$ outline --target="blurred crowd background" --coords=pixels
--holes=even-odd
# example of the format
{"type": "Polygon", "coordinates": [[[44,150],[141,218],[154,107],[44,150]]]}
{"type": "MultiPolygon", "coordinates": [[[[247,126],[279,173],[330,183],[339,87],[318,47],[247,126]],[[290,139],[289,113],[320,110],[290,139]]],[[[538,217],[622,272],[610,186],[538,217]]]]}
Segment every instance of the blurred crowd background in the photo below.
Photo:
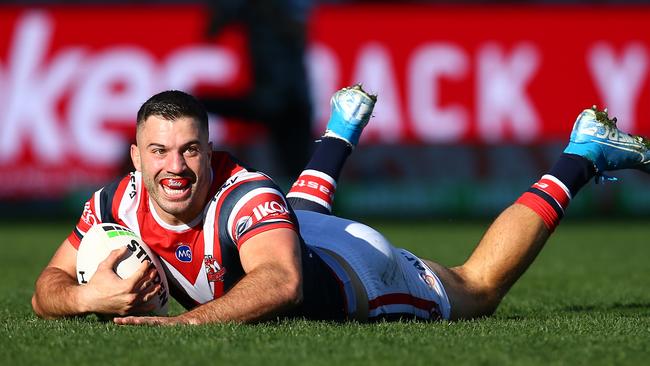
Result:
{"type": "MultiPolygon", "coordinates": [[[[12,1],[0,2],[0,219],[77,217],[90,193],[132,168],[127,153],[134,136],[136,110],[150,96],[163,89],[182,89],[197,95],[211,114],[211,139],[219,149],[228,150],[252,166],[269,173],[286,189],[307,161],[315,140],[322,133],[329,114],[329,98],[336,89],[359,82],[379,97],[375,115],[343,174],[335,206],[340,215],[407,219],[435,217],[440,219],[489,218],[504,208],[550,167],[565,145],[576,115],[594,103],[618,116],[622,128],[633,133],[650,135],[650,120],[643,108],[650,100],[650,1],[497,1],[223,0],[201,1],[12,1]]],[[[573,204],[570,213],[577,217],[650,216],[650,196],[646,189],[650,177],[636,172],[623,172],[616,183],[589,186],[573,204]]]]}

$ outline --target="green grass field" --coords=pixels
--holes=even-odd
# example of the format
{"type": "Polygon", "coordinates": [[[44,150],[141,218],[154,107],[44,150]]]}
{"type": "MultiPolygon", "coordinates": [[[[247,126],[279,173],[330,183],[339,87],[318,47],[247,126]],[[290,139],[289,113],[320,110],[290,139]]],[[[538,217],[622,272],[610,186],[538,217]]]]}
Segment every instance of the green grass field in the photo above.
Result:
{"type": "MultiPolygon", "coordinates": [[[[100,322],[94,317],[44,322],[31,313],[30,301],[34,280],[58,244],[71,228],[71,224],[0,224],[2,254],[0,260],[0,365],[81,365],[94,363],[116,365],[196,365],[311,364],[315,365],[434,364],[483,364],[596,365],[647,364],[650,354],[650,231],[647,222],[577,223],[567,219],[560,227],[538,259],[505,299],[494,317],[474,321],[426,323],[409,322],[368,324],[338,324],[297,320],[251,325],[224,325],[164,328],[158,327],[120,327],[100,322]]],[[[375,225],[397,245],[405,247],[426,258],[431,258],[448,265],[457,264],[466,257],[487,226],[483,223],[449,223],[400,223],[375,225]]],[[[176,304],[171,310],[177,313],[180,309],[176,304]]]]}

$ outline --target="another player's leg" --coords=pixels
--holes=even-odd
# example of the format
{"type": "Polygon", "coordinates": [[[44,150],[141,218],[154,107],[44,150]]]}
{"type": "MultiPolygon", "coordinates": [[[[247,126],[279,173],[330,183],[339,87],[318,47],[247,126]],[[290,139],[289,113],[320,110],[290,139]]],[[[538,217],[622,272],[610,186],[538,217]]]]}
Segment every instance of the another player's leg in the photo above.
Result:
{"type": "Polygon", "coordinates": [[[585,110],[577,119],[568,146],[553,168],[499,216],[487,231],[467,261],[461,266],[449,269],[431,262],[427,262],[441,278],[451,302],[453,319],[468,318],[491,314],[511,287],[533,261],[559,222],[570,201],[592,177],[603,177],[603,172],[621,169],[637,169],[650,173],[650,145],[646,139],[626,134],[618,130],[614,121],[608,118],[606,111],[598,111],[594,108],[585,110]]]}
{"type": "Polygon", "coordinates": [[[359,84],[338,91],[331,97],[331,115],[325,132],[317,146],[311,159],[292,187],[287,196],[289,202],[294,210],[308,210],[327,214],[331,213],[333,200],[339,176],[345,162],[353,149],[357,144],[362,131],[370,119],[376,100],[376,96],[366,93],[359,84]]]}

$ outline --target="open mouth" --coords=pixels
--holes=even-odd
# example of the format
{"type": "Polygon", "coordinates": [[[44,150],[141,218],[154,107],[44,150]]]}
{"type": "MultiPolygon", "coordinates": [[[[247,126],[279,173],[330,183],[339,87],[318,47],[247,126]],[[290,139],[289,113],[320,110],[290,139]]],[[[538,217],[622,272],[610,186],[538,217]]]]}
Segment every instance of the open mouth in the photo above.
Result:
{"type": "Polygon", "coordinates": [[[160,182],[164,192],[171,197],[178,197],[182,196],[189,191],[191,183],[189,179],[185,178],[163,178],[160,182]]]}

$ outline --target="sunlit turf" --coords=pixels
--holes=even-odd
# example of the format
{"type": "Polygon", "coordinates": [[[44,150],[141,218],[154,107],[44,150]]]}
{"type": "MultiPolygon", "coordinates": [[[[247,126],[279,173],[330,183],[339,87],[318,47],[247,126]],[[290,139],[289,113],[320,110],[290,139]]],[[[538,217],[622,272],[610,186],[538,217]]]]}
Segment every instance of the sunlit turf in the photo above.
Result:
{"type": "MultiPolygon", "coordinates": [[[[645,364],[650,355],[650,230],[645,222],[572,222],[566,219],[531,268],[506,298],[496,314],[491,318],[452,323],[443,322],[433,323],[403,322],[370,324],[313,322],[302,320],[282,321],[253,325],[223,325],[163,328],[157,327],[120,327],[98,321],[96,317],[51,321],[39,320],[32,314],[29,303],[34,280],[57,246],[69,231],[71,224],[0,224],[1,241],[0,272],[0,365],[76,365],[89,364],[132,365],[149,364],[182,365],[211,364],[217,365],[306,364],[324,365],[421,364],[544,364],[583,365],[645,364]]],[[[402,223],[374,222],[375,226],[395,244],[407,248],[420,255],[448,265],[458,264],[467,256],[488,225],[484,222],[430,222],[402,223]]],[[[181,308],[174,304],[171,312],[179,312],[181,308]]]]}

